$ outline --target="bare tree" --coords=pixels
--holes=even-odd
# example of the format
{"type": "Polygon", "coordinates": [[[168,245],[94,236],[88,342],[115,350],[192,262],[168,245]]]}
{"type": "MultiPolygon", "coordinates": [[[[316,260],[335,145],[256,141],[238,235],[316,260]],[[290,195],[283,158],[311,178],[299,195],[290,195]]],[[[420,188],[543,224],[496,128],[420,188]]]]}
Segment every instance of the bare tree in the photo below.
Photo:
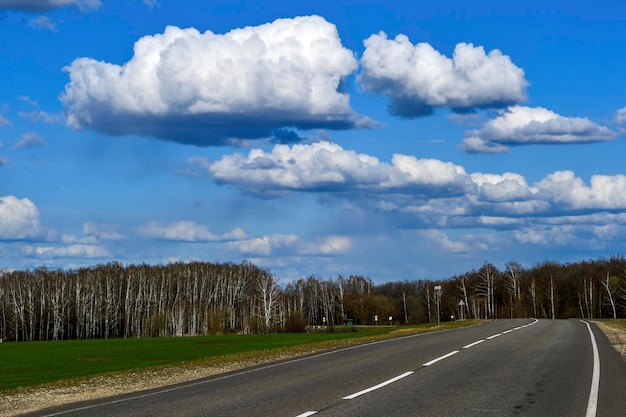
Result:
{"type": "Polygon", "coordinates": [[[521,300],[521,286],[520,284],[523,268],[521,264],[515,261],[509,261],[505,264],[506,270],[506,289],[510,297],[510,305],[511,318],[513,318],[519,307],[521,300]]]}
{"type": "Polygon", "coordinates": [[[485,302],[485,318],[491,318],[495,317],[495,297],[494,293],[495,289],[495,283],[497,278],[498,272],[496,268],[493,264],[485,262],[483,266],[479,271],[479,275],[481,279],[476,290],[477,295],[483,298],[485,302]]]}
{"type": "Polygon", "coordinates": [[[602,283],[602,284],[606,291],[612,310],[613,319],[617,319],[617,313],[615,299],[614,295],[617,291],[619,287],[611,282],[617,282],[617,278],[611,279],[607,271],[606,279],[602,283]]]}

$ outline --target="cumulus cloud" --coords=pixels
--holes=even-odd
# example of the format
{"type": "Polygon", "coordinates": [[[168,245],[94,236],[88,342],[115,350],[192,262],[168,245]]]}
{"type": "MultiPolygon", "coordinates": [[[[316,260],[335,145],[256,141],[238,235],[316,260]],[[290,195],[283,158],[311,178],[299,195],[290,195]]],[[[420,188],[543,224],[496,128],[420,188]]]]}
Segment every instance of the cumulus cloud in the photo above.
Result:
{"type": "Polygon", "coordinates": [[[513,64],[509,57],[496,50],[486,53],[484,47],[466,43],[458,43],[451,59],[443,55],[427,43],[412,44],[406,35],[398,35],[392,41],[382,32],[371,36],[364,43],[366,48],[361,60],[362,72],[358,75],[358,80],[365,90],[390,97],[391,102],[390,109],[393,114],[405,117],[416,117],[433,113],[434,109],[444,107],[463,112],[478,108],[502,107],[525,101],[527,83],[523,70],[513,64]]]}
{"type": "Polygon", "coordinates": [[[623,210],[626,206],[626,176],[621,174],[612,176],[604,175],[592,175],[589,186],[572,171],[560,171],[551,174],[537,184],[537,188],[542,195],[554,203],[573,210],[623,210]]]}
{"type": "Polygon", "coordinates": [[[238,153],[226,155],[214,162],[202,159],[192,161],[208,171],[217,183],[236,187],[244,193],[263,198],[279,197],[298,192],[316,193],[321,196],[331,196],[340,201],[359,199],[361,205],[375,211],[399,214],[404,224],[424,228],[447,227],[475,227],[512,228],[525,224],[526,219],[544,219],[559,216],[580,216],[598,212],[618,212],[626,209],[626,175],[593,175],[588,182],[569,171],[555,172],[530,185],[522,174],[507,172],[500,174],[477,172],[467,174],[462,166],[434,159],[421,159],[409,155],[395,154],[389,163],[381,161],[374,157],[344,149],[339,145],[325,142],[311,144],[276,145],[270,152],[254,148],[246,155],[238,153]]]}
{"type": "Polygon", "coordinates": [[[458,195],[464,193],[472,185],[469,177],[461,167],[452,163],[431,159],[418,159],[412,156],[397,154],[393,156],[391,164],[382,162],[375,157],[344,149],[339,145],[326,142],[318,142],[313,144],[283,145],[276,145],[270,153],[259,149],[252,149],[247,156],[238,153],[224,156],[219,160],[208,164],[207,168],[216,182],[236,186],[246,193],[268,197],[277,196],[296,191],[321,192],[367,192],[375,194],[402,190],[417,195],[458,195]]]}
{"type": "Polygon", "coordinates": [[[521,201],[533,198],[537,191],[536,189],[529,187],[524,177],[515,173],[505,173],[501,175],[496,174],[474,173],[471,176],[473,182],[478,185],[478,200],[495,202],[516,201],[521,201]]]}
{"type": "Polygon", "coordinates": [[[209,231],[207,227],[190,221],[182,221],[166,224],[158,222],[150,222],[142,226],[138,230],[139,234],[145,238],[168,240],[194,242],[205,242],[229,240],[241,239],[245,239],[246,235],[244,231],[240,229],[235,229],[230,232],[220,236],[209,231]]]}
{"type": "Polygon", "coordinates": [[[349,95],[341,91],[341,82],[356,70],[358,64],[352,52],[342,46],[336,27],[318,15],[279,20],[263,25],[233,30],[223,35],[169,26],[164,33],[141,38],[134,46],[134,56],[122,66],[81,57],[65,68],[71,78],[61,98],[66,110],[67,124],[74,128],[91,128],[112,135],[135,134],[202,146],[230,144],[236,139],[268,138],[275,134],[285,141],[285,129],[312,129],[316,128],[343,129],[373,126],[370,120],[356,114],[349,105],[349,95]]]}
{"type": "Polygon", "coordinates": [[[16,10],[30,12],[44,12],[48,11],[72,6],[76,6],[82,11],[88,11],[100,8],[102,4],[100,0],[0,0],[0,10],[16,10]]]}
{"type": "Polygon", "coordinates": [[[25,132],[20,138],[13,146],[14,149],[24,149],[37,147],[44,146],[45,142],[42,137],[37,134],[33,132],[25,132]]]}
{"type": "Polygon", "coordinates": [[[9,196],[0,197],[0,240],[14,240],[32,238],[37,236],[41,233],[39,215],[39,211],[33,202],[26,198],[20,199],[11,195],[9,196]]]}
{"type": "Polygon", "coordinates": [[[499,111],[499,115],[494,119],[487,121],[480,130],[469,132],[460,148],[466,152],[479,153],[507,152],[507,145],[585,143],[607,141],[616,138],[616,133],[607,127],[601,126],[591,121],[587,118],[571,117],[564,117],[550,110],[540,107],[513,106],[508,109],[499,111]]]}

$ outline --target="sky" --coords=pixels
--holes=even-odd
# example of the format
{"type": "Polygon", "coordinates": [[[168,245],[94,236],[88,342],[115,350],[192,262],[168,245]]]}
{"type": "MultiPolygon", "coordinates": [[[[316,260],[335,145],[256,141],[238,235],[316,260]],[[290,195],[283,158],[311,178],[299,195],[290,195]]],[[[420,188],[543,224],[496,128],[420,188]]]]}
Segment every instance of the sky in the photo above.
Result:
{"type": "Polygon", "coordinates": [[[491,263],[500,269],[511,259],[529,267],[548,260],[565,263],[626,254],[626,3],[617,0],[579,1],[335,1],[0,0],[0,270],[24,270],[42,267],[69,269],[112,262],[127,264],[185,262],[251,262],[272,272],[282,284],[310,276],[329,278],[361,274],[377,282],[448,278],[491,263]]]}

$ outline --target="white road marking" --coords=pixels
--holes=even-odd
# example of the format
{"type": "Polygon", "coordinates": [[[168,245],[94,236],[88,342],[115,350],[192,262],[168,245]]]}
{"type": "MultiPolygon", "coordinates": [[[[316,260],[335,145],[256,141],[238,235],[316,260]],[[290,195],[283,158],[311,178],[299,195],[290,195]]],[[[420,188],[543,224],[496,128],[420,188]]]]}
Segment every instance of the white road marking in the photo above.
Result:
{"type": "Polygon", "coordinates": [[[306,412],[295,417],[308,417],[313,415],[317,413],[317,411],[310,411],[306,412]]]}
{"type": "Polygon", "coordinates": [[[487,340],[491,340],[502,335],[503,334],[500,333],[493,335],[489,337],[487,337],[487,340]]]}
{"type": "Polygon", "coordinates": [[[423,364],[422,366],[424,367],[429,366],[437,362],[459,353],[459,351],[457,350],[449,353],[440,357],[423,364]]]}
{"type": "Polygon", "coordinates": [[[484,339],[477,341],[467,345],[463,347],[463,349],[467,349],[479,344],[485,341],[484,339]]]}
{"type": "Polygon", "coordinates": [[[590,334],[593,352],[593,360],[594,358],[592,380],[586,413],[586,417],[595,417],[597,412],[597,406],[599,390],[600,374],[600,362],[599,353],[595,337],[591,328],[588,322],[580,320],[587,325],[587,327],[590,334]]]}
{"type": "Polygon", "coordinates": [[[413,371],[409,371],[396,377],[374,386],[342,398],[345,400],[350,400],[360,396],[378,389],[397,381],[410,375],[414,373],[413,371]]]}

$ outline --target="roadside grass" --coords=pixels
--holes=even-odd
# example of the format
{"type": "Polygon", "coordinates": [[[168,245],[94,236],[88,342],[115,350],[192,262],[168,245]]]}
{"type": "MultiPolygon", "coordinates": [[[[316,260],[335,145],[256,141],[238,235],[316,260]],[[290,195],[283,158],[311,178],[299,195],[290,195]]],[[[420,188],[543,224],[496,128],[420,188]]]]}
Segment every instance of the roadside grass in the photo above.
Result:
{"type": "Polygon", "coordinates": [[[606,320],[602,320],[602,322],[612,327],[619,329],[623,331],[626,331],[626,319],[614,319],[616,320],[604,319],[606,320]]]}
{"type": "Polygon", "coordinates": [[[191,363],[224,363],[242,358],[262,357],[278,352],[302,353],[304,348],[331,348],[347,344],[403,336],[409,334],[454,328],[477,324],[480,320],[466,320],[461,321],[413,326],[336,326],[333,333],[322,329],[308,333],[200,336],[151,338],[36,342],[17,342],[0,344],[0,394],[51,384],[69,384],[82,378],[106,374],[122,373],[148,369],[175,366],[185,366],[191,363]]]}

